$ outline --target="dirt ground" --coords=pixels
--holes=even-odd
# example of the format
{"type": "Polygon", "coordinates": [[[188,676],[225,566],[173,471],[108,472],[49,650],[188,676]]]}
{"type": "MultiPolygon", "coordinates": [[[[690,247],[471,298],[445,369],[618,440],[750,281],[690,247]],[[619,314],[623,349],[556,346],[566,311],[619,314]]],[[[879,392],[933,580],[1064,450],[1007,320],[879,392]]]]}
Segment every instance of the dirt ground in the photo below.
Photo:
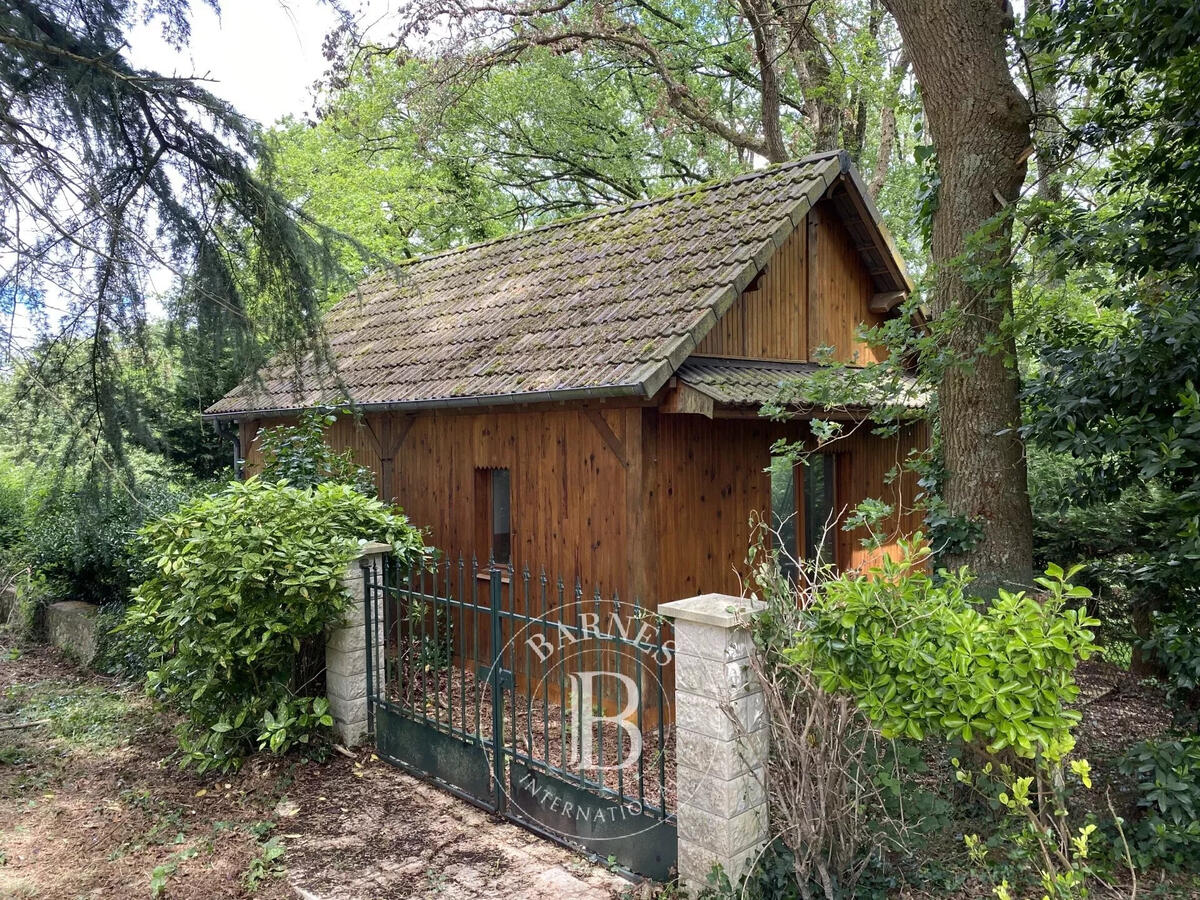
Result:
{"type": "Polygon", "coordinates": [[[177,768],[170,726],[145,698],[115,682],[82,672],[42,648],[12,649],[0,662],[0,898],[166,898],[170,900],[235,897],[370,900],[389,898],[636,898],[649,892],[567,850],[490,816],[405,774],[365,752],[350,760],[336,754],[326,763],[254,758],[237,775],[201,779],[177,768]]]}

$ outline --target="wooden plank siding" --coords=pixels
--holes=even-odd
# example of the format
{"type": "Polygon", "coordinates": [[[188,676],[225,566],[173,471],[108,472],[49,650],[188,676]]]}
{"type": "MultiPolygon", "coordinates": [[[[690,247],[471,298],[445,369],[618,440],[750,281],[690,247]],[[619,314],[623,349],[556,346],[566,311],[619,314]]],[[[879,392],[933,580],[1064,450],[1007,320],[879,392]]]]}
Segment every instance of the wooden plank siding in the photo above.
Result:
{"type": "MultiPolygon", "coordinates": [[[[503,467],[511,469],[513,561],[570,581],[579,576],[587,590],[619,591],[624,598],[637,597],[650,605],[710,591],[740,593],[752,516],[770,513],[769,448],[779,438],[806,439],[807,424],[661,414],[652,408],[630,407],[598,411],[631,464],[626,467],[584,409],[488,413],[423,413],[415,416],[397,455],[393,487],[382,492],[398,500],[413,522],[427,529],[431,545],[456,554],[486,556],[487,548],[476,547],[476,468],[503,467]]],[[[887,537],[882,551],[895,554],[899,538],[920,529],[920,515],[911,511],[918,487],[912,472],[890,480],[912,449],[926,446],[926,426],[918,423],[891,440],[875,437],[866,425],[829,447],[838,457],[835,506],[844,514],[867,497],[892,505],[894,513],[879,531],[887,537]]],[[[381,472],[371,427],[344,416],[328,437],[335,449],[352,449],[359,463],[381,472]]],[[[837,531],[837,563],[846,569],[868,564],[874,556],[860,545],[865,533],[837,531]]],[[[246,454],[248,473],[259,470],[256,446],[246,454]]],[[[371,414],[365,421],[380,432],[379,417],[371,414]]],[[[251,438],[260,423],[243,424],[251,438]]]]}
{"type": "Polygon", "coordinates": [[[872,280],[848,232],[828,201],[824,201],[809,215],[817,217],[816,246],[810,249],[810,256],[815,257],[813,288],[817,294],[815,300],[809,299],[807,316],[809,359],[813,360],[821,347],[831,347],[835,360],[864,364],[882,360],[886,354],[855,338],[860,323],[869,327],[883,322],[884,317],[870,311],[869,305],[874,291],[872,280]]]}
{"type": "Polygon", "coordinates": [[[870,311],[869,305],[874,290],[869,272],[865,268],[848,232],[828,201],[821,201],[770,260],[764,273],[741,295],[698,346],[695,354],[736,358],[793,361],[812,361],[820,347],[832,347],[835,360],[865,363],[879,360],[879,352],[855,338],[859,324],[878,325],[884,318],[870,311]]]}
{"type": "MultiPolygon", "coordinates": [[[[642,406],[593,409],[574,408],[468,413],[453,411],[425,412],[412,416],[396,453],[389,484],[384,482],[376,435],[385,431],[384,417],[391,417],[394,430],[401,413],[369,414],[360,421],[343,415],[328,433],[327,440],[335,450],[351,449],[357,461],[373,470],[382,495],[396,500],[414,523],[426,529],[429,543],[445,551],[486,561],[490,548],[478,546],[476,469],[507,468],[511,472],[512,562],[568,579],[582,578],[587,589],[619,590],[627,597],[632,583],[647,583],[642,564],[625,548],[628,534],[637,533],[643,546],[650,542],[640,513],[642,489],[642,406]]],[[[247,474],[253,474],[261,468],[261,454],[252,438],[263,423],[253,419],[242,424],[247,474]]],[[[291,422],[280,418],[265,424],[291,422]]]]}
{"type": "MultiPolygon", "coordinates": [[[[807,424],[748,419],[710,421],[694,416],[660,416],[657,432],[658,450],[657,477],[650,497],[659,540],[656,562],[655,601],[662,602],[709,592],[742,593],[746,555],[752,539],[752,516],[760,520],[770,514],[770,447],[776,439],[809,440],[807,424]]],[[[907,426],[896,439],[883,439],[870,434],[868,425],[827,448],[838,456],[835,498],[839,524],[860,502],[871,497],[891,505],[894,513],[876,531],[886,539],[878,552],[862,548],[863,530],[836,533],[837,564],[845,569],[870,564],[881,552],[896,556],[899,539],[919,529],[921,516],[911,510],[918,490],[915,475],[906,472],[891,480],[887,474],[902,463],[912,449],[926,446],[925,425],[907,426]]],[[[802,480],[797,478],[799,505],[802,480]]]]}
{"type": "Polygon", "coordinates": [[[878,499],[892,507],[893,514],[876,529],[876,536],[884,539],[879,551],[865,549],[861,543],[869,534],[865,528],[837,532],[837,558],[839,566],[847,569],[869,566],[884,552],[893,558],[898,556],[900,540],[911,536],[923,528],[923,514],[913,508],[920,489],[917,473],[904,469],[904,463],[912,451],[928,448],[929,436],[927,422],[906,425],[895,438],[883,438],[871,435],[867,426],[846,439],[841,450],[847,462],[836,473],[836,501],[839,508],[851,510],[865,499],[878,499]]]}

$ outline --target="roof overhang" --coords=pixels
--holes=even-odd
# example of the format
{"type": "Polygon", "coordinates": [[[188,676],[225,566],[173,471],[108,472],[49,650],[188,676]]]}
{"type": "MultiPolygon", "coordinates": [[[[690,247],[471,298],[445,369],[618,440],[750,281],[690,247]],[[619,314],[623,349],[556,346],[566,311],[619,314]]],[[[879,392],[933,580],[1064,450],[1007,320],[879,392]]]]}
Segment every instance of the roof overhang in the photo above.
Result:
{"type": "Polygon", "coordinates": [[[363,413],[396,412],[416,412],[441,409],[461,409],[601,399],[630,398],[644,399],[646,395],[642,384],[627,384],[570,389],[537,391],[492,395],[483,395],[377,403],[355,403],[349,399],[332,397],[318,407],[309,406],[258,409],[201,414],[203,419],[214,422],[269,418],[282,418],[296,416],[316,408],[344,408],[363,413]]]}
{"type": "Polygon", "coordinates": [[[852,240],[870,275],[876,292],[871,302],[872,312],[886,313],[899,304],[916,289],[893,239],[857,170],[852,164],[848,153],[842,150],[839,154],[841,169],[839,177],[831,187],[827,195],[851,236],[852,240]]]}
{"type": "MultiPolygon", "coordinates": [[[[674,384],[660,408],[667,412],[698,412],[711,418],[717,409],[757,410],[766,404],[779,401],[785,392],[785,385],[798,383],[819,371],[833,371],[837,368],[813,363],[760,361],[701,356],[692,356],[680,367],[673,380],[674,384]]],[[[915,380],[905,379],[898,396],[886,396],[877,390],[878,396],[864,396],[861,402],[832,407],[795,403],[787,405],[794,415],[862,418],[881,407],[897,405],[914,410],[922,408],[927,400],[917,392],[915,380]]]]}

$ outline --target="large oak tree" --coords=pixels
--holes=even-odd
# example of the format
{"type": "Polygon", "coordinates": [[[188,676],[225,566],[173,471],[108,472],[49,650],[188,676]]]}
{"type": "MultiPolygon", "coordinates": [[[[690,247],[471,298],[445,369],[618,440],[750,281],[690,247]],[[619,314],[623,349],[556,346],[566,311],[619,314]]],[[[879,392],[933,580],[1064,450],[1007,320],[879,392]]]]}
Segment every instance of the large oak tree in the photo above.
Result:
{"type": "Polygon", "coordinates": [[[1024,450],[1020,435],[1019,381],[1014,338],[1008,324],[1012,314],[1012,210],[1024,182],[1031,141],[1031,110],[1010,72],[1007,43],[1014,24],[1008,4],[994,0],[884,0],[898,25],[920,87],[940,180],[932,221],[931,258],[935,278],[931,301],[935,319],[940,319],[955,359],[942,373],[938,396],[945,479],[941,490],[949,512],[981,526],[978,539],[957,549],[948,561],[968,563],[990,583],[1028,584],[1032,575],[1032,524],[1024,450]]]}

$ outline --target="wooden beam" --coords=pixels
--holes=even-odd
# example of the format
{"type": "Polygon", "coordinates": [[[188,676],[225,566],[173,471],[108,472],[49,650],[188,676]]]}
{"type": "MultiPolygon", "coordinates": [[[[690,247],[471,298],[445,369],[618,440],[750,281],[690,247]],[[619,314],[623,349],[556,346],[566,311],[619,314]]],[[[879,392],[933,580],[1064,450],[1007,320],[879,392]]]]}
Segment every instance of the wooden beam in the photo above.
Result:
{"type": "Polygon", "coordinates": [[[714,401],[710,396],[682,382],[678,382],[672,390],[668,392],[660,406],[660,411],[667,414],[693,414],[702,415],[709,419],[713,419],[714,401]]]}
{"type": "Polygon", "coordinates": [[[379,493],[383,499],[393,502],[397,499],[393,487],[395,468],[395,457],[417,418],[415,414],[399,415],[392,413],[386,413],[381,417],[380,432],[377,436],[372,429],[372,437],[377,449],[380,461],[380,478],[379,493]]]}
{"type": "Polygon", "coordinates": [[[820,216],[815,205],[807,212],[806,219],[805,273],[806,277],[805,300],[805,332],[804,360],[812,359],[813,342],[812,337],[812,324],[815,317],[814,312],[819,306],[817,253],[820,216]]]}
{"type": "MultiPolygon", "coordinates": [[[[383,445],[380,435],[372,423],[372,417],[369,415],[363,415],[358,424],[365,425],[371,444],[377,456],[381,458],[384,456],[383,445]]],[[[383,413],[378,416],[380,423],[380,432],[387,428],[387,421],[389,414],[383,413]]]]}
{"type": "Polygon", "coordinates": [[[626,575],[629,594],[627,600],[637,599],[641,603],[647,603],[650,588],[649,582],[654,550],[649,544],[648,525],[648,500],[646,496],[646,469],[643,412],[641,408],[629,408],[625,414],[625,444],[629,457],[625,478],[625,499],[626,517],[625,538],[626,575]]]}
{"type": "Polygon", "coordinates": [[[394,458],[403,444],[407,436],[414,424],[417,417],[416,414],[407,414],[400,418],[399,423],[393,422],[391,430],[390,444],[387,448],[389,458],[394,458]]]}
{"type": "Polygon", "coordinates": [[[628,469],[630,465],[624,444],[614,433],[600,412],[592,409],[584,410],[586,418],[591,422],[620,463],[622,467],[628,469]]]}
{"type": "Polygon", "coordinates": [[[872,242],[878,246],[882,260],[894,280],[901,285],[911,284],[891,235],[875,209],[860,179],[855,175],[844,173],[839,178],[839,182],[829,194],[836,200],[846,200],[857,214],[864,226],[869,229],[872,236],[872,242]]]}

